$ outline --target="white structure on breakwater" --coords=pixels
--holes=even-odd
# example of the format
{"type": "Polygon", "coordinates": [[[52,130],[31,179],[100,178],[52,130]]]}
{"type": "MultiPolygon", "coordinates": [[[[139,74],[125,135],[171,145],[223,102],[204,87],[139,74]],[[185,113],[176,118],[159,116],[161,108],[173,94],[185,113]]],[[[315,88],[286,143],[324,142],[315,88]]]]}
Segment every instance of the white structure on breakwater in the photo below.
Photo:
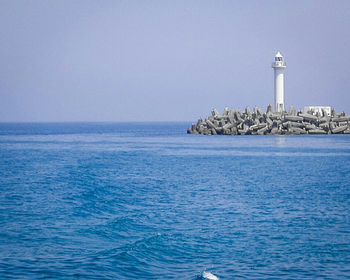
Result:
{"type": "Polygon", "coordinates": [[[280,52],[277,52],[276,57],[275,55],[275,60],[272,64],[272,68],[274,68],[274,81],[275,101],[275,106],[274,108],[276,112],[282,112],[285,110],[284,105],[284,71],[286,67],[286,65],[280,52]]]}
{"type": "Polygon", "coordinates": [[[313,115],[320,114],[322,117],[324,113],[328,116],[331,116],[331,107],[329,106],[307,106],[305,107],[304,108],[304,113],[308,112],[312,112],[313,115]]]}

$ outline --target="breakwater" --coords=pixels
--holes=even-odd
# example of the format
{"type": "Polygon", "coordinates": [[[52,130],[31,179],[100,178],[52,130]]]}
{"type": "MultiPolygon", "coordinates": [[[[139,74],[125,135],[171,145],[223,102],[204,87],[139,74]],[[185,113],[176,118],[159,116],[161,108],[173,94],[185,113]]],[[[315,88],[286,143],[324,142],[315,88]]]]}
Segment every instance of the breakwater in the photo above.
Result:
{"type": "Polygon", "coordinates": [[[350,134],[350,117],[343,112],[339,114],[333,109],[330,115],[325,111],[315,113],[312,111],[302,112],[304,111],[296,111],[292,105],[290,110],[279,113],[273,111],[270,104],[265,112],[256,107],[252,112],[248,106],[244,112],[237,110],[225,108],[221,115],[215,108],[212,112],[212,114],[203,120],[201,118],[189,128],[187,129],[187,133],[192,134],[215,135],[288,135],[311,134],[350,134]]]}

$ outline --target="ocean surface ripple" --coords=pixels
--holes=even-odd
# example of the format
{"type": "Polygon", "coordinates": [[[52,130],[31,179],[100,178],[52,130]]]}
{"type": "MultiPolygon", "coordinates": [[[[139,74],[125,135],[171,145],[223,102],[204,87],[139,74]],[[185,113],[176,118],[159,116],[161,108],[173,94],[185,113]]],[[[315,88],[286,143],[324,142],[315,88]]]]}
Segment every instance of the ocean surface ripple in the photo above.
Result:
{"type": "Polygon", "coordinates": [[[184,134],[189,123],[50,123],[46,124],[2,123],[0,130],[0,279],[191,279],[279,279],[350,279],[350,135],[302,136],[208,136],[184,134]]]}

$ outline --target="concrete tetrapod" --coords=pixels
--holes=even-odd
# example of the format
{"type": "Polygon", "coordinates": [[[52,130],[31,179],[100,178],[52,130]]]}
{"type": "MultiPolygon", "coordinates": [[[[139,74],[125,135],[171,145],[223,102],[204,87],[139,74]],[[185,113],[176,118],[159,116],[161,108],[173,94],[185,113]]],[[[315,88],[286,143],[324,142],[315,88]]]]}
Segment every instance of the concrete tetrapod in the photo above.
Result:
{"type": "Polygon", "coordinates": [[[312,111],[304,112],[295,110],[292,106],[289,112],[273,112],[270,104],[265,112],[256,107],[252,110],[247,106],[243,113],[239,110],[230,109],[226,107],[221,115],[216,109],[212,110],[211,115],[204,119],[200,118],[197,122],[192,124],[190,128],[187,129],[187,133],[192,134],[215,135],[288,135],[311,134],[350,134],[350,117],[344,113],[338,114],[334,109],[329,117],[326,112],[314,114],[312,111]]]}

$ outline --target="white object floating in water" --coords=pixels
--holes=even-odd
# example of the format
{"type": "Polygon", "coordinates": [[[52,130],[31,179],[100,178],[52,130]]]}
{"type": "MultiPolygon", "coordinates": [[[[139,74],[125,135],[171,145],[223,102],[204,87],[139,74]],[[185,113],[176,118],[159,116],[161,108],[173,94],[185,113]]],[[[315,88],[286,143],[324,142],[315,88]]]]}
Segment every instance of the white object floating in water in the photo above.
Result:
{"type": "Polygon", "coordinates": [[[219,280],[219,278],[211,273],[209,272],[204,271],[202,274],[202,276],[204,279],[211,280],[219,280]]]}

